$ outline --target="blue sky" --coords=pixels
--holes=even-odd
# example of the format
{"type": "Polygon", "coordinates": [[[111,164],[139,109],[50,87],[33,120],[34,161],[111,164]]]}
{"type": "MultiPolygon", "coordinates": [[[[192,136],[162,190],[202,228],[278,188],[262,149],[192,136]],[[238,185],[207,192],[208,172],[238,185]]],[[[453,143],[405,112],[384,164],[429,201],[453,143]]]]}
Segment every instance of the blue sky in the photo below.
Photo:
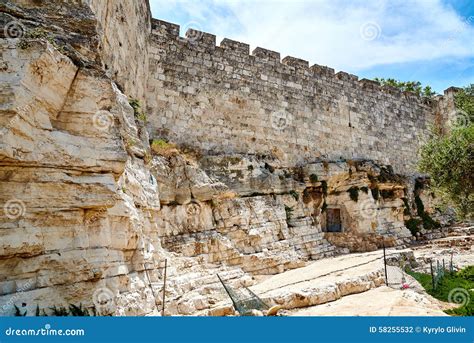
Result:
{"type": "Polygon", "coordinates": [[[200,1],[182,0],[150,0],[153,17],[179,24],[182,36],[189,27],[216,34],[218,43],[225,37],[250,44],[251,50],[258,46],[280,52],[282,57],[289,55],[307,60],[312,64],[316,63],[357,75],[361,78],[388,77],[404,80],[417,80],[430,85],[440,93],[450,86],[463,86],[474,82],[474,0],[426,0],[410,1],[386,0],[370,1],[354,0],[204,0],[200,1]]]}

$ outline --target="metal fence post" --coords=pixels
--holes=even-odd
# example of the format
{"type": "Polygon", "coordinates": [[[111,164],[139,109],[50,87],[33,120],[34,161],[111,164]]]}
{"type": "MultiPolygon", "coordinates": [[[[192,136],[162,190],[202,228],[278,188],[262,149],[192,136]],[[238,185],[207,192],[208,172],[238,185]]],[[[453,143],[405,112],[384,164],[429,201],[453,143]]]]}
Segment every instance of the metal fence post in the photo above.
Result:
{"type": "Polygon", "coordinates": [[[165,259],[164,274],[163,286],[162,303],[162,314],[160,315],[164,316],[165,314],[165,291],[166,285],[167,267],[167,259],[165,259]]]}
{"type": "Polygon", "coordinates": [[[432,283],[433,291],[436,287],[435,286],[435,281],[433,268],[433,264],[431,258],[430,261],[430,269],[432,281],[432,283]]]}
{"type": "Polygon", "coordinates": [[[450,272],[452,273],[454,272],[453,265],[453,252],[451,252],[450,263],[450,272]]]}
{"type": "Polygon", "coordinates": [[[383,251],[384,263],[385,277],[386,285],[389,286],[388,279],[387,269],[386,252],[385,243],[383,243],[383,251]]]}

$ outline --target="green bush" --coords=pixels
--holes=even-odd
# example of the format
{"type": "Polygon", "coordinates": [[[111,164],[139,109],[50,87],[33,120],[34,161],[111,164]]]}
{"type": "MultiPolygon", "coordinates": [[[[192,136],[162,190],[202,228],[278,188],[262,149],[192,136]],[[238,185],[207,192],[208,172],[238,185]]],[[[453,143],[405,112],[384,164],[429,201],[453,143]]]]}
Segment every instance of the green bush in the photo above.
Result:
{"type": "Polygon", "coordinates": [[[420,96],[422,95],[428,97],[430,97],[436,94],[429,85],[423,87],[420,81],[400,81],[395,79],[389,78],[388,79],[382,78],[374,78],[374,80],[378,82],[383,86],[388,85],[399,89],[402,91],[408,91],[413,92],[420,96]]]}
{"type": "Polygon", "coordinates": [[[289,221],[291,220],[293,213],[293,208],[286,205],[285,206],[286,220],[289,221]]]}
{"type": "MultiPolygon", "coordinates": [[[[82,307],[82,303],[78,306],[71,303],[67,308],[63,306],[54,306],[49,308],[50,316],[91,316],[95,315],[94,309],[89,310],[82,307]]],[[[35,316],[49,316],[44,309],[40,309],[37,304],[35,311],[35,316]]],[[[14,304],[15,312],[15,316],[27,316],[27,310],[23,312],[14,304]]]]}
{"type": "Polygon", "coordinates": [[[419,170],[430,175],[430,187],[446,205],[453,206],[460,219],[469,219],[474,217],[474,85],[472,84],[456,94],[455,99],[456,106],[459,110],[456,121],[447,134],[438,128],[434,128],[432,136],[420,150],[419,170]]]}
{"type": "Polygon", "coordinates": [[[134,118],[138,120],[145,123],[147,122],[147,118],[146,114],[142,111],[141,106],[139,100],[132,98],[130,98],[129,101],[130,106],[133,108],[134,112],[134,118]]]}
{"type": "Polygon", "coordinates": [[[358,202],[359,188],[355,186],[354,186],[350,188],[349,187],[348,192],[351,200],[353,200],[354,202],[358,202]]]}
{"type": "Polygon", "coordinates": [[[310,174],[310,180],[313,184],[314,183],[318,182],[318,176],[315,174],[310,174]]]}
{"type": "Polygon", "coordinates": [[[421,217],[424,229],[429,230],[431,230],[442,227],[441,226],[441,224],[437,221],[431,218],[431,216],[426,212],[424,212],[421,217]]]}
{"type": "Polygon", "coordinates": [[[419,195],[415,196],[415,203],[417,211],[418,216],[420,216],[421,217],[424,212],[424,205],[420,197],[418,196],[419,195]]]}
{"type": "Polygon", "coordinates": [[[383,199],[392,199],[395,195],[394,191],[393,190],[389,190],[385,189],[380,191],[380,195],[381,195],[383,199]]]}
{"type": "Polygon", "coordinates": [[[327,182],[323,180],[322,182],[321,180],[321,184],[323,195],[326,196],[327,196],[328,190],[327,182]]]}
{"type": "Polygon", "coordinates": [[[292,190],[288,193],[297,201],[299,200],[299,196],[298,192],[294,191],[296,190],[292,190]]]}
{"type": "Polygon", "coordinates": [[[417,232],[418,233],[420,229],[419,226],[421,222],[421,220],[415,218],[411,218],[406,221],[405,220],[405,225],[409,230],[413,236],[415,236],[417,232]]]}
{"type": "Polygon", "coordinates": [[[415,202],[418,216],[421,218],[423,225],[424,229],[429,230],[435,229],[441,227],[441,224],[437,221],[433,220],[429,214],[424,210],[424,205],[420,197],[419,196],[415,196],[415,202]]]}
{"type": "Polygon", "coordinates": [[[415,181],[414,190],[415,193],[418,193],[418,191],[424,189],[424,184],[421,180],[417,178],[415,181]]]}
{"type": "Polygon", "coordinates": [[[375,188],[371,188],[371,193],[373,198],[377,201],[379,198],[379,193],[380,195],[379,188],[377,187],[373,187],[375,188]]]}
{"type": "Polygon", "coordinates": [[[409,203],[407,198],[406,197],[402,197],[401,200],[403,201],[404,205],[404,215],[410,215],[411,213],[409,203]]]}
{"type": "Polygon", "coordinates": [[[474,266],[471,265],[461,270],[457,273],[458,276],[473,283],[474,283],[474,266]]]}

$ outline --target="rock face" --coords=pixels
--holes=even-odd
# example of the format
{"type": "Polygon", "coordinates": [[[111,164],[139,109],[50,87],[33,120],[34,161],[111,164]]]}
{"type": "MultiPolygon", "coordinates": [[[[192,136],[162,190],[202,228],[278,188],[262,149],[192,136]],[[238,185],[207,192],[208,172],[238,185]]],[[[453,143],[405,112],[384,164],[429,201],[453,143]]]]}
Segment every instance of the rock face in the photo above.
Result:
{"type": "MultiPolygon", "coordinates": [[[[72,4],[56,1],[38,6],[36,1],[2,2],[0,17],[4,36],[0,43],[1,64],[0,117],[0,315],[13,315],[16,306],[32,316],[37,306],[42,309],[80,303],[100,314],[127,315],[158,315],[161,310],[165,259],[167,277],[166,314],[233,314],[214,306],[226,297],[216,277],[217,273],[234,287],[251,286],[259,275],[275,274],[306,265],[310,261],[343,252],[372,250],[384,243],[389,246],[407,244],[411,236],[403,221],[407,219],[405,200],[410,192],[407,179],[394,173],[392,169],[366,160],[316,160],[300,165],[291,165],[277,148],[269,154],[201,154],[184,146],[176,148],[166,145],[157,153],[150,145],[149,136],[155,133],[142,112],[150,103],[148,79],[148,40],[151,31],[148,2],[76,1],[72,4]]],[[[166,112],[152,120],[166,119],[166,112]]]]}
{"type": "MultiPolygon", "coordinates": [[[[2,136],[0,148],[2,165],[1,170],[0,197],[4,205],[1,226],[2,243],[0,253],[2,306],[16,293],[16,304],[25,303],[30,310],[35,306],[45,307],[57,303],[75,303],[85,298],[91,299],[91,293],[102,284],[109,284],[114,291],[136,288],[133,297],[139,295],[143,305],[135,304],[136,309],[129,309],[129,314],[149,312],[155,308],[155,302],[136,275],[143,270],[141,248],[146,211],[160,209],[157,185],[149,182],[151,175],[143,166],[143,162],[126,149],[124,138],[130,136],[138,138],[132,109],[127,99],[109,80],[92,71],[79,68],[47,42],[30,40],[26,49],[18,49],[12,41],[3,41],[2,56],[7,65],[6,75],[11,77],[9,81],[10,92],[4,95],[2,136]],[[134,194],[122,191],[120,184],[128,185],[134,182],[137,187],[134,194]]],[[[126,299],[130,292],[124,292],[117,300],[126,299]]],[[[11,306],[6,306],[4,314],[11,314],[11,306]]]]}

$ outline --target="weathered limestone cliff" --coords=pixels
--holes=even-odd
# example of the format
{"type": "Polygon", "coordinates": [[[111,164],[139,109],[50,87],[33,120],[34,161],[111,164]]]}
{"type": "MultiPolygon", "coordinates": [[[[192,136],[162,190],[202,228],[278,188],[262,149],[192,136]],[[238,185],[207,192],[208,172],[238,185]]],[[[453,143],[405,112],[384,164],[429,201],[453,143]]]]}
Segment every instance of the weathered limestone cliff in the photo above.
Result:
{"type": "Polygon", "coordinates": [[[36,0],[5,1],[0,7],[3,37],[0,42],[1,101],[0,120],[0,315],[13,315],[16,306],[31,315],[39,308],[81,303],[88,308],[95,307],[99,314],[128,315],[158,315],[161,308],[165,258],[167,262],[166,314],[225,314],[212,308],[225,297],[216,273],[236,287],[253,285],[255,276],[273,274],[306,265],[308,261],[346,252],[375,250],[383,245],[398,246],[410,243],[411,235],[404,223],[410,216],[409,200],[414,180],[394,173],[391,167],[361,159],[332,161],[319,159],[300,165],[290,165],[276,154],[210,154],[165,142],[150,142],[150,127],[143,109],[147,108],[148,45],[151,28],[147,1],[55,1],[39,4],[36,0]],[[102,299],[107,299],[107,306],[101,306],[102,299]]]}

